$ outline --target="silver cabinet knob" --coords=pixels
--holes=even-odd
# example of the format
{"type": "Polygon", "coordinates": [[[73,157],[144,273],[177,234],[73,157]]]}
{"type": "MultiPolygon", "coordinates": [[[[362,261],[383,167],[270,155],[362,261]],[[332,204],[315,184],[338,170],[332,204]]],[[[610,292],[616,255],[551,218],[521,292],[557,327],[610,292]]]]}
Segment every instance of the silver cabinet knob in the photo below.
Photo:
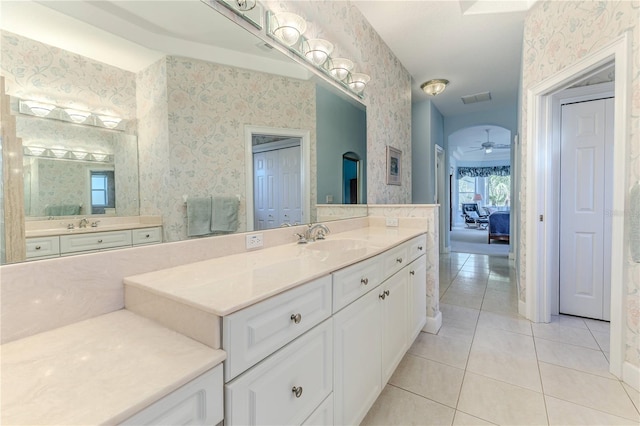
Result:
{"type": "Polygon", "coordinates": [[[146,234],[145,237],[146,238],[150,238],[150,234],[146,234]]]}
{"type": "Polygon", "coordinates": [[[40,247],[39,245],[35,247],[35,250],[40,250],[41,249],[41,245],[40,247]]]}
{"type": "Polygon", "coordinates": [[[100,239],[96,242],[101,243],[104,241],[101,239],[100,239]]]}
{"type": "Polygon", "coordinates": [[[423,246],[418,246],[418,250],[421,251],[423,250],[423,246]]]}
{"type": "Polygon", "coordinates": [[[369,281],[368,278],[362,278],[361,281],[362,284],[367,285],[369,281]]]}
{"type": "Polygon", "coordinates": [[[415,270],[414,272],[413,270],[409,272],[411,276],[412,275],[415,275],[415,270]]]}
{"type": "Polygon", "coordinates": [[[299,324],[301,321],[302,317],[300,313],[296,313],[298,314],[292,314],[290,318],[295,324],[299,324]]]}
{"type": "Polygon", "coordinates": [[[386,296],[385,292],[382,292],[379,296],[380,299],[385,300],[386,296]]]}
{"type": "Polygon", "coordinates": [[[299,387],[294,386],[292,389],[292,393],[294,394],[296,398],[300,398],[303,392],[303,388],[301,386],[299,387]]]}
{"type": "Polygon", "coordinates": [[[397,257],[396,262],[401,264],[403,261],[403,259],[402,258],[398,258],[397,257]]]}
{"type": "Polygon", "coordinates": [[[388,296],[390,295],[390,291],[389,290],[385,290],[384,293],[387,297],[388,296]]]}

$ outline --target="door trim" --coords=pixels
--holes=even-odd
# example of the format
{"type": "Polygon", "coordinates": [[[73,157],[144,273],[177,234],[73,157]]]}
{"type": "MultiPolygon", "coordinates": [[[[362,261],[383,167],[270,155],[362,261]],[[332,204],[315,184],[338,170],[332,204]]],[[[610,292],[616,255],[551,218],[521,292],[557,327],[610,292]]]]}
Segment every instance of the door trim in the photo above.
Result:
{"type": "Polygon", "coordinates": [[[549,322],[551,313],[551,282],[553,247],[556,237],[548,221],[554,214],[551,203],[547,202],[553,191],[553,177],[545,172],[552,159],[552,96],[573,84],[577,78],[595,70],[611,62],[615,62],[615,100],[613,188],[611,291],[611,322],[610,373],[622,378],[626,340],[625,322],[626,318],[623,290],[623,276],[625,269],[624,244],[624,208],[626,189],[626,147],[629,136],[629,107],[631,88],[630,59],[631,35],[627,32],[604,47],[528,89],[527,93],[526,200],[526,208],[524,220],[526,235],[525,257],[526,265],[526,317],[534,322],[549,322]],[[538,221],[541,214],[547,221],[538,221]]]}
{"type": "Polygon", "coordinates": [[[436,144],[434,152],[435,185],[434,198],[434,203],[438,203],[439,205],[438,209],[439,215],[439,248],[441,253],[445,253],[448,252],[444,236],[446,227],[446,222],[445,218],[446,216],[444,199],[445,200],[446,179],[445,162],[445,152],[442,146],[436,144]],[[435,167],[435,165],[440,159],[440,167],[435,167]],[[440,201],[438,202],[438,193],[440,196],[440,201]]]}
{"type": "Polygon", "coordinates": [[[311,152],[310,131],[301,129],[280,128],[260,126],[244,125],[245,152],[245,196],[247,229],[248,233],[254,230],[254,201],[253,182],[254,178],[253,161],[253,153],[252,136],[255,134],[266,134],[296,137],[302,139],[300,144],[301,150],[302,206],[301,223],[307,223],[311,221],[311,152]]]}

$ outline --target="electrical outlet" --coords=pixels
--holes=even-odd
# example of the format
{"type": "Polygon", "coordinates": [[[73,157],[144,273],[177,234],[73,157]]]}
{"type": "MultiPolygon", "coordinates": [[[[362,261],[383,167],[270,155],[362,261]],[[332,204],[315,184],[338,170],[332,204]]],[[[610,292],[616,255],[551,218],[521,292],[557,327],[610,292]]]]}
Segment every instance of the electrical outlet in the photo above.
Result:
{"type": "Polygon", "coordinates": [[[262,247],[263,247],[263,234],[261,233],[257,233],[259,234],[254,234],[246,235],[246,249],[256,249],[262,247]]]}
{"type": "Polygon", "coordinates": [[[399,226],[399,222],[398,218],[388,218],[390,217],[386,218],[386,226],[391,227],[397,227],[399,226]]]}

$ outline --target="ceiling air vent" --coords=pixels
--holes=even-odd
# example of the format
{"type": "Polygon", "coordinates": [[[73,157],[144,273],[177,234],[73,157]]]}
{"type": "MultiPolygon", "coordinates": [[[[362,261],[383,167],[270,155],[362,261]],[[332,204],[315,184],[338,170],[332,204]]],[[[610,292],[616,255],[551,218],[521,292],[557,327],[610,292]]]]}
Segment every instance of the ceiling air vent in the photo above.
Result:
{"type": "Polygon", "coordinates": [[[473,95],[469,95],[461,97],[462,100],[464,104],[468,104],[480,102],[487,101],[491,100],[491,96],[490,92],[484,92],[482,93],[475,94],[473,95]]]}

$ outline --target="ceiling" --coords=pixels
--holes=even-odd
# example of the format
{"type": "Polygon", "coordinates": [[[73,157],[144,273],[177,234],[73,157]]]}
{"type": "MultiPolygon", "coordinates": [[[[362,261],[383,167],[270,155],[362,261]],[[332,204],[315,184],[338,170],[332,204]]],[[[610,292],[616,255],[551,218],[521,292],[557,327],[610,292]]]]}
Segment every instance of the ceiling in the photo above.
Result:
{"type": "MultiPolygon", "coordinates": [[[[430,99],[445,117],[490,110],[516,104],[521,63],[523,22],[526,10],[534,0],[489,1],[439,0],[387,1],[352,0],[412,76],[412,97],[414,102],[430,99]],[[419,89],[420,83],[433,78],[445,78],[451,81],[444,93],[432,99],[419,89]],[[468,105],[462,104],[461,96],[491,91],[492,100],[468,105]]],[[[139,71],[166,54],[182,55],[253,69],[259,63],[261,71],[308,79],[310,75],[274,50],[256,49],[256,39],[227,19],[212,11],[199,0],[167,1],[163,0],[129,1],[104,0],[98,1],[41,1],[31,2],[2,0],[2,28],[135,72],[139,71]],[[260,61],[255,61],[255,55],[263,56],[260,61]]],[[[450,141],[449,151],[461,154],[469,150],[467,145],[486,140],[485,125],[462,132],[450,141]]],[[[505,136],[497,129],[492,134],[497,143],[509,143],[510,135],[505,136]]],[[[485,155],[477,161],[488,160],[485,155]]]]}

